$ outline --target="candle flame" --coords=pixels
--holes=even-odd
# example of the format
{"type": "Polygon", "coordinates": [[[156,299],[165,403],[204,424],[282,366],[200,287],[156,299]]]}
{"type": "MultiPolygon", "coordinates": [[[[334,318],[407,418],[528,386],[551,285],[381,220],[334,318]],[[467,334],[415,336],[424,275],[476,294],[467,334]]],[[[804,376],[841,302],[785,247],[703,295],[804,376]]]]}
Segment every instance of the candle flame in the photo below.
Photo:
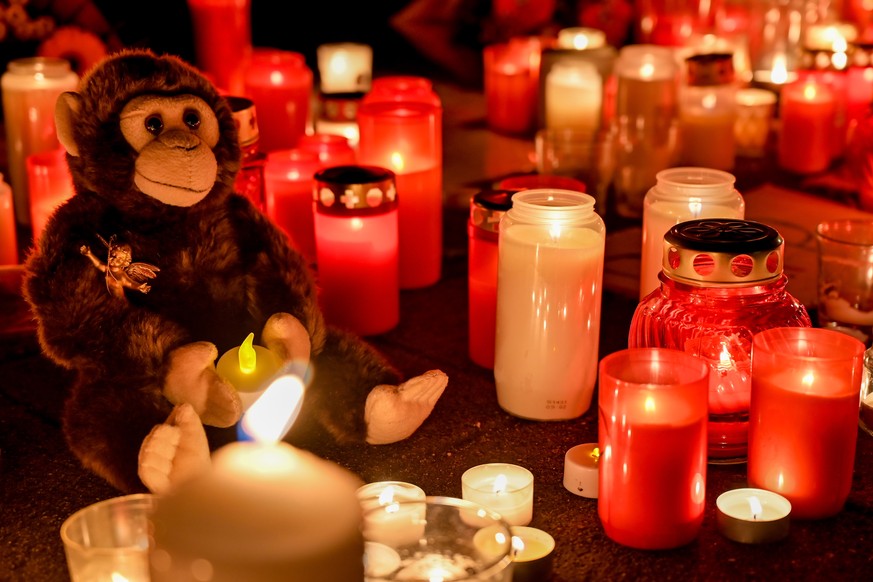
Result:
{"type": "Polygon", "coordinates": [[[773,57],[771,73],[771,81],[774,83],[784,83],[787,81],[788,75],[786,59],[785,55],[781,54],[778,54],[773,57]]]}
{"type": "Polygon", "coordinates": [[[393,503],[394,499],[394,485],[388,485],[380,492],[379,497],[379,501],[380,505],[387,505],[393,503]]]}
{"type": "Polygon", "coordinates": [[[391,155],[391,164],[396,172],[403,172],[405,165],[403,157],[399,152],[393,152],[391,155]]]}
{"type": "Polygon", "coordinates": [[[238,351],[238,355],[240,372],[244,374],[250,374],[255,371],[257,358],[255,349],[253,347],[253,333],[249,333],[241,345],[238,351]]]}
{"type": "Polygon", "coordinates": [[[273,443],[277,442],[284,437],[299,412],[302,401],[304,386],[302,380],[296,375],[285,373],[276,378],[244,414],[241,423],[244,432],[258,442],[273,443]]]}
{"type": "Polygon", "coordinates": [[[128,578],[123,575],[118,573],[119,572],[112,572],[111,577],[111,582],[129,582],[128,578]]]}
{"type": "Polygon", "coordinates": [[[598,463],[600,456],[600,451],[599,447],[594,447],[591,453],[590,452],[590,457],[594,459],[596,463],[597,461],[598,463]]]}
{"type": "Polygon", "coordinates": [[[763,510],[762,506],[759,499],[755,495],[748,498],[752,520],[757,520],[761,514],[763,510]]]}
{"type": "Polygon", "coordinates": [[[639,71],[641,78],[645,79],[649,79],[654,75],[655,71],[655,67],[653,63],[645,63],[641,66],[639,71]]]}
{"type": "Polygon", "coordinates": [[[803,95],[806,100],[815,100],[817,93],[817,87],[811,83],[807,83],[804,87],[803,91],[803,95]]]}
{"type": "Polygon", "coordinates": [[[808,388],[812,386],[815,382],[815,374],[811,371],[807,371],[802,378],[801,381],[804,386],[808,388]]]}
{"type": "Polygon", "coordinates": [[[511,541],[511,545],[513,556],[514,557],[522,552],[525,548],[525,544],[522,538],[518,536],[512,536],[511,541]]]}
{"type": "Polygon", "coordinates": [[[719,356],[719,361],[718,365],[719,369],[728,369],[733,368],[733,360],[727,345],[728,344],[722,343],[722,349],[719,356]]]}
{"type": "Polygon", "coordinates": [[[507,477],[501,473],[495,479],[493,485],[493,493],[497,494],[501,494],[506,492],[508,481],[507,477]]]}

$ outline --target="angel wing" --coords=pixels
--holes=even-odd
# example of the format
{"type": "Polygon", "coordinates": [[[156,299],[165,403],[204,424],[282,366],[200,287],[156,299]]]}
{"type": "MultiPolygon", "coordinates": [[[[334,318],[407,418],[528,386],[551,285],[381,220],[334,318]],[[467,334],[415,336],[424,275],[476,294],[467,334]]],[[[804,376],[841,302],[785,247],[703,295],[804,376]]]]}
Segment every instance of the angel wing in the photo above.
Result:
{"type": "Polygon", "coordinates": [[[132,280],[137,283],[144,283],[150,279],[154,279],[160,270],[157,266],[142,262],[133,262],[125,268],[125,274],[132,280]]]}

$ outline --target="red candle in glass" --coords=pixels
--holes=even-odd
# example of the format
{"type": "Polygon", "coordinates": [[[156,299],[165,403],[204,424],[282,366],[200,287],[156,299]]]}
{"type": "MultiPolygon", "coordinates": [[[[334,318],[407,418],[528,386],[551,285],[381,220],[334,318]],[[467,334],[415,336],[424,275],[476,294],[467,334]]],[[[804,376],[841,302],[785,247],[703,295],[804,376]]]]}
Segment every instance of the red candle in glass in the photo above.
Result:
{"type": "Polygon", "coordinates": [[[362,99],[362,103],[385,101],[408,101],[428,103],[440,107],[442,106],[439,96],[434,92],[431,80],[425,77],[412,75],[393,75],[389,76],[373,78],[371,89],[362,99]]]}
{"type": "Polygon", "coordinates": [[[244,79],[246,96],[253,100],[256,105],[260,119],[260,146],[263,151],[270,151],[295,147],[306,130],[310,107],[310,100],[313,88],[313,72],[306,66],[304,55],[294,52],[275,49],[256,49],[246,67],[244,79]]]}
{"type": "Polygon", "coordinates": [[[841,510],[850,492],[858,430],[860,393],[862,381],[864,344],[851,336],[832,330],[817,328],[774,328],[754,335],[752,350],[752,393],[750,411],[748,478],[750,485],[780,493],[792,503],[792,518],[811,519],[830,517],[841,510]]]}
{"type": "Polygon", "coordinates": [[[777,145],[777,157],[779,165],[784,169],[799,174],[810,174],[827,170],[831,161],[831,143],[836,112],[834,94],[827,86],[812,79],[805,79],[786,84],[780,91],[780,111],[781,125],[777,145]]]}
{"type": "Polygon", "coordinates": [[[814,83],[828,87],[834,98],[834,116],[831,128],[830,153],[832,161],[843,155],[848,139],[848,127],[847,123],[848,107],[848,72],[844,70],[798,70],[798,80],[803,81],[810,80],[814,83]]]}
{"type": "Polygon", "coordinates": [[[33,154],[26,157],[31,222],[33,239],[37,240],[55,209],[71,197],[74,193],[73,183],[66,160],[66,151],[62,148],[33,154]]]}
{"type": "Polygon", "coordinates": [[[495,355],[496,308],[499,222],[502,216],[511,206],[511,197],[515,190],[504,189],[500,190],[488,190],[477,193],[471,201],[468,227],[468,340],[469,356],[475,364],[493,370],[495,355]]]}
{"type": "Polygon", "coordinates": [[[488,126],[496,131],[512,134],[527,134],[534,130],[536,120],[540,64],[542,49],[542,40],[536,37],[517,37],[506,42],[486,46],[483,51],[484,77],[484,89],[486,100],[486,121],[488,126]]]}
{"type": "Polygon", "coordinates": [[[431,104],[408,102],[381,102],[362,105],[358,111],[359,138],[358,159],[360,164],[387,168],[395,173],[397,191],[402,201],[399,205],[400,267],[400,289],[422,288],[437,283],[441,274],[442,252],[442,185],[443,177],[441,153],[441,109],[431,104]]]}
{"type": "Polygon", "coordinates": [[[316,257],[313,211],[313,196],[314,174],[323,167],[317,153],[298,148],[268,152],[265,168],[266,202],[266,213],[289,237],[294,245],[310,263],[315,263],[316,257]]]}
{"type": "Polygon", "coordinates": [[[198,67],[213,80],[216,86],[232,94],[244,95],[244,74],[245,64],[252,54],[251,31],[250,0],[187,0],[192,20],[195,45],[195,55],[198,67]]]}
{"type": "Polygon", "coordinates": [[[601,360],[599,387],[599,484],[598,513],[606,534],[620,544],[641,549],[669,549],[689,543],[697,536],[704,517],[707,448],[706,439],[708,381],[709,367],[704,360],[678,350],[659,348],[633,348],[612,353],[601,360]]]}
{"type": "Polygon", "coordinates": [[[398,206],[393,173],[385,168],[352,165],[326,168],[315,174],[315,227],[320,304],[327,322],[361,335],[374,335],[389,331],[399,323],[399,301],[398,206]]]}
{"type": "Polygon", "coordinates": [[[17,236],[14,203],[11,186],[4,181],[2,174],[0,174],[0,265],[16,265],[19,261],[17,243],[17,236]]]}
{"type": "Polygon", "coordinates": [[[299,148],[316,153],[324,167],[343,165],[354,165],[356,161],[356,154],[348,138],[342,135],[317,132],[313,134],[308,134],[301,136],[298,145],[299,148]]]}

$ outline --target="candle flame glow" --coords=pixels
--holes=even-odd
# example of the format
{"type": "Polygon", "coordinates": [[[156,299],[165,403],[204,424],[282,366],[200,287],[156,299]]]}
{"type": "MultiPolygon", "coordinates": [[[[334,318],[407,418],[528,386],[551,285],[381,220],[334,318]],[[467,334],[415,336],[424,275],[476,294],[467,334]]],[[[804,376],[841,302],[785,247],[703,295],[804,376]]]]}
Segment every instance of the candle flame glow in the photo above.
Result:
{"type": "Polygon", "coordinates": [[[761,514],[763,510],[762,506],[759,499],[755,495],[748,498],[752,520],[757,520],[761,514]]]}
{"type": "Polygon", "coordinates": [[[525,548],[525,544],[522,538],[518,536],[512,536],[511,541],[511,545],[513,557],[521,553],[525,548]]]}
{"type": "Polygon", "coordinates": [[[803,92],[804,99],[809,100],[814,100],[817,95],[817,86],[811,83],[807,83],[804,87],[803,92]]]}
{"type": "Polygon", "coordinates": [[[493,485],[493,493],[497,494],[501,494],[506,492],[508,481],[507,477],[501,473],[495,479],[493,485]]]}
{"type": "Polygon", "coordinates": [[[784,83],[787,81],[788,75],[786,59],[785,55],[781,54],[778,54],[773,57],[771,73],[771,81],[774,83],[784,83]]]}
{"type": "Polygon", "coordinates": [[[405,164],[403,157],[399,152],[393,152],[391,155],[391,164],[396,172],[401,172],[404,170],[405,164]]]}
{"type": "Polygon", "coordinates": [[[300,410],[304,389],[303,382],[298,376],[286,373],[276,378],[244,414],[241,422],[243,430],[255,440],[259,442],[270,443],[278,442],[287,433],[300,410]]]}
{"type": "Polygon", "coordinates": [[[655,67],[653,63],[645,63],[641,66],[639,71],[641,78],[645,79],[649,79],[654,75],[655,71],[655,67]]]}
{"type": "Polygon", "coordinates": [[[254,372],[256,368],[257,357],[255,349],[253,347],[253,333],[249,333],[239,348],[238,355],[240,372],[244,374],[250,374],[254,372]]]}
{"type": "Polygon", "coordinates": [[[808,388],[812,386],[815,382],[815,374],[811,371],[807,371],[802,378],[801,381],[804,387],[808,388]]]}
{"type": "Polygon", "coordinates": [[[118,573],[119,572],[112,572],[111,577],[111,582],[129,582],[128,578],[123,575],[118,573]]]}
{"type": "Polygon", "coordinates": [[[647,396],[644,404],[644,408],[647,413],[651,413],[656,410],[656,406],[655,399],[651,396],[647,396]]]}
{"type": "Polygon", "coordinates": [[[733,360],[726,344],[722,342],[722,349],[720,353],[719,358],[718,369],[729,369],[733,368],[733,360]]]}

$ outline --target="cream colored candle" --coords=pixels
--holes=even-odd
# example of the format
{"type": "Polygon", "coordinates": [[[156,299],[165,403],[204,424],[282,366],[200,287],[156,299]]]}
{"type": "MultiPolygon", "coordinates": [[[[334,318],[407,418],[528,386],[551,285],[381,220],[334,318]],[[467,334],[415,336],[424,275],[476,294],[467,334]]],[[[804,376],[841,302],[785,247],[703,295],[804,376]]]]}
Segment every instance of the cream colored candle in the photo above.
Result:
{"type": "Polygon", "coordinates": [[[533,507],[534,476],[528,469],[516,465],[504,463],[488,463],[467,469],[462,476],[462,498],[485,507],[499,513],[509,525],[526,526],[532,519],[533,507]]]}
{"type": "Polygon", "coordinates": [[[426,510],[426,495],[423,489],[413,484],[399,481],[383,481],[369,483],[359,488],[357,492],[364,514],[364,526],[365,536],[368,541],[378,543],[390,548],[415,543],[423,536],[426,510]]]}
{"type": "Polygon", "coordinates": [[[508,412],[523,418],[542,420],[575,418],[584,413],[590,405],[597,371],[605,237],[603,222],[594,211],[594,198],[588,195],[566,190],[537,189],[520,192],[513,196],[513,207],[502,218],[499,230],[497,312],[494,373],[499,405],[508,412]]]}
{"type": "Polygon", "coordinates": [[[557,62],[549,72],[546,81],[546,126],[550,128],[571,127],[595,132],[599,127],[602,108],[602,83],[600,75],[594,63],[580,60],[557,62]]]}

